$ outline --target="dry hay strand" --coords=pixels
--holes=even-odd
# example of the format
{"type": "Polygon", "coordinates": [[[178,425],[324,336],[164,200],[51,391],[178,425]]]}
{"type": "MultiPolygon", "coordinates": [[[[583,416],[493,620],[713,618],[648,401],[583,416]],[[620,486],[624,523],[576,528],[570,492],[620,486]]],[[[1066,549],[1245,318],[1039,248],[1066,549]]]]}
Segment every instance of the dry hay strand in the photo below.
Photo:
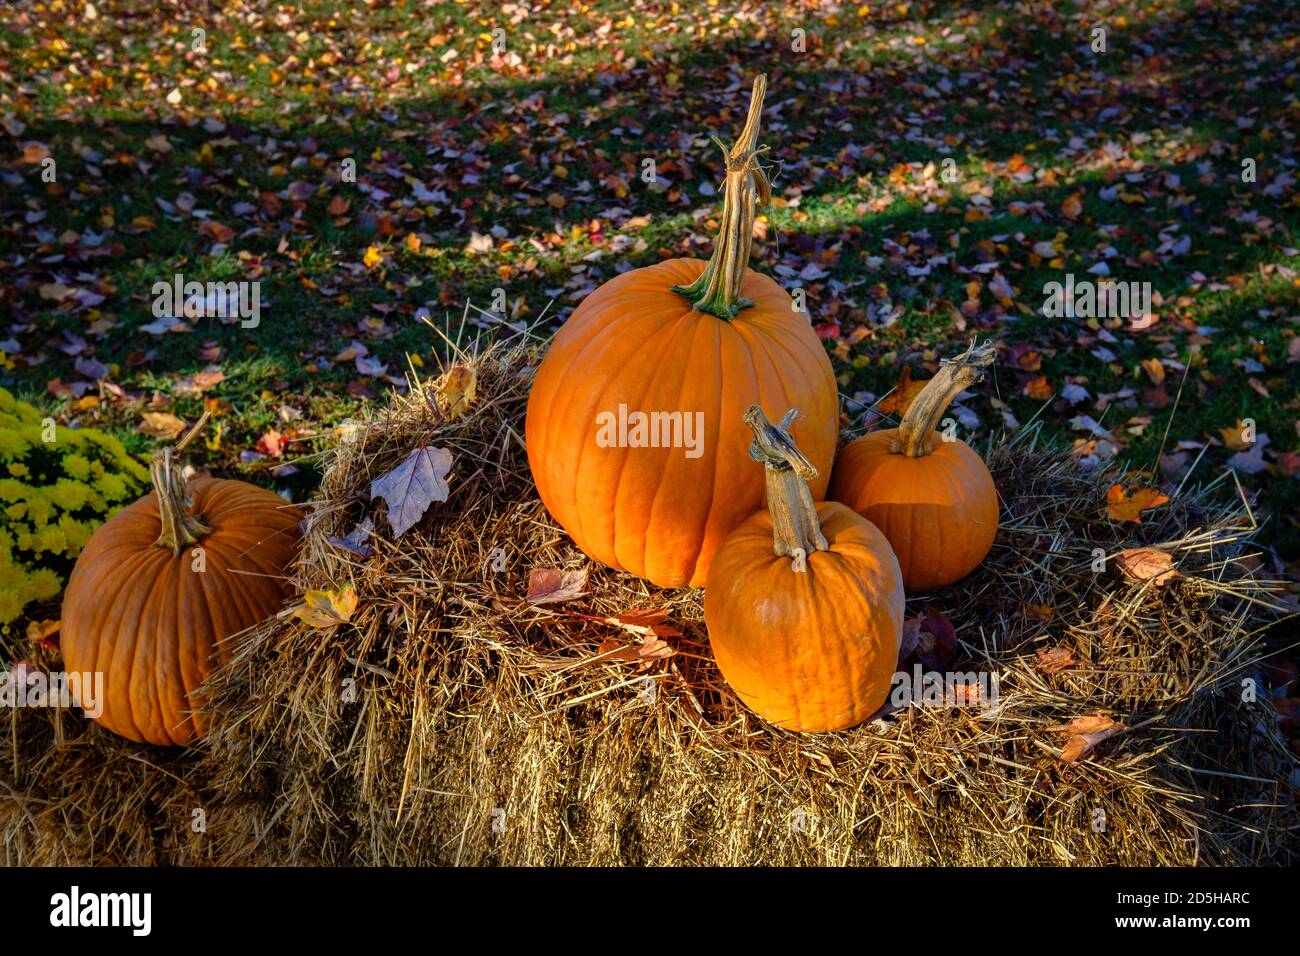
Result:
{"type": "Polygon", "coordinates": [[[1248,561],[1253,524],[1246,506],[1188,490],[1135,525],[1110,521],[1103,510],[1112,470],[1085,471],[1062,453],[1037,448],[1034,427],[987,452],[1005,509],[997,544],[982,568],[952,589],[910,601],[909,614],[929,605],[942,610],[957,628],[962,658],[950,670],[996,674],[998,697],[993,708],[908,707],[847,732],[801,736],[773,728],[744,709],[724,684],[709,655],[699,591],[666,591],[590,563],[547,516],[530,480],[521,430],[536,352],[498,345],[472,357],[479,397],[464,416],[446,419],[425,382],[360,423],[333,450],[295,574],[299,592],[355,584],[360,604],[346,625],[313,629],[287,612],[239,638],[237,654],[207,685],[215,727],[200,750],[181,755],[115,741],[71,712],[15,711],[0,762],[0,830],[7,862],[314,864],[1285,864],[1297,857],[1296,769],[1263,689],[1258,702],[1243,699],[1242,679],[1254,677],[1263,626],[1279,616],[1248,561]],[[391,540],[383,503],[370,501],[369,485],[424,444],[447,448],[454,457],[450,497],[398,540],[391,540]],[[1093,571],[1094,559],[1141,543],[1172,554],[1181,576],[1161,585],[1093,571]],[[530,570],[590,568],[585,598],[547,606],[525,601],[530,570]],[[1126,728],[1074,763],[1060,760],[1064,726],[1085,715],[1107,715],[1126,728]],[[609,619],[639,607],[658,609],[682,632],[660,644],[609,619]],[[375,520],[374,554],[364,559],[334,544],[367,516],[375,520]]]}

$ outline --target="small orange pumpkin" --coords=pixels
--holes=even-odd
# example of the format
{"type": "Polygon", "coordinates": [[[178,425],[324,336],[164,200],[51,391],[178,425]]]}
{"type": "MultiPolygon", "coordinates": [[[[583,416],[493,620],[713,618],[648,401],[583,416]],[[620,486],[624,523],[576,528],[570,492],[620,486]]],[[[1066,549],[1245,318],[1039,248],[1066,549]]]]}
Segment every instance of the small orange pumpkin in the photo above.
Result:
{"type": "Polygon", "coordinates": [[[881,528],[897,555],[908,593],[919,593],[947,586],[966,576],[982,562],[992,548],[998,524],[999,508],[997,491],[986,464],[975,451],[958,438],[941,437],[935,430],[946,409],[959,393],[982,378],[982,368],[994,360],[994,348],[973,345],[957,359],[947,360],[909,405],[898,428],[874,431],[844,446],[836,460],[828,497],[852,508],[881,528]]]}
{"type": "Polygon", "coordinates": [[[301,512],[270,491],[241,481],[201,478],[185,483],[171,455],[182,450],[202,426],[205,416],[176,448],[156,453],[150,467],[154,491],[120,512],[94,532],[75,564],[63,600],[59,641],[68,673],[103,673],[101,711],[95,719],[110,731],[135,741],[164,745],[188,745],[205,734],[207,722],[201,713],[190,713],[198,702],[195,693],[210,673],[213,658],[223,662],[230,657],[223,639],[258,623],[278,611],[288,588],[284,575],[296,552],[301,512]]]}
{"type": "Polygon", "coordinates": [[[814,492],[823,496],[837,438],[838,392],[828,355],[807,319],[777,282],[748,268],[756,202],[767,202],[771,190],[757,159],[756,141],[766,79],[756,79],[748,120],[740,139],[726,155],[725,206],[712,260],[672,259],[619,275],[589,295],[561,327],[537,372],[527,409],[526,440],[529,463],[539,496],[552,516],[588,556],[666,587],[704,585],[711,556],[729,532],[762,506],[763,481],[743,460],[749,436],[739,421],[749,404],[800,405],[808,414],[796,427],[796,438],[820,471],[814,492]]]}
{"type": "Polygon", "coordinates": [[[904,617],[904,588],[897,561],[886,539],[872,523],[834,501],[814,504],[808,484],[817,471],[799,451],[788,431],[795,410],[774,427],[758,406],[752,406],[743,417],[755,434],[750,456],[764,464],[768,509],[749,518],[728,537],[714,557],[705,591],[704,611],[710,644],[721,673],[747,706],[774,724],[794,731],[815,732],[845,729],[866,720],[886,702],[896,670],[904,617]]]}

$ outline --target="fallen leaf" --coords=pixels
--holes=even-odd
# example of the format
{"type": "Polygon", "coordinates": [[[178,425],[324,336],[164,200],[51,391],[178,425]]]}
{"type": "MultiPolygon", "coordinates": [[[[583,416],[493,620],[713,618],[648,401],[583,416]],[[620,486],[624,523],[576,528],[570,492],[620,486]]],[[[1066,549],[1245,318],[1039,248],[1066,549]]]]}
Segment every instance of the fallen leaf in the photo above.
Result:
{"type": "Polygon", "coordinates": [[[1220,434],[1226,447],[1232,451],[1239,452],[1250,448],[1252,442],[1248,436],[1252,434],[1252,429],[1239,420],[1235,426],[1230,426],[1219,429],[1220,434]]]}
{"type": "Polygon", "coordinates": [[[649,660],[668,658],[676,654],[676,651],[670,644],[653,635],[645,639],[639,650],[639,655],[642,659],[649,660]]]}
{"type": "Polygon", "coordinates": [[[1026,603],[1024,610],[1024,614],[1028,617],[1046,623],[1054,619],[1055,613],[1054,608],[1050,605],[1035,603],[1026,603]]]}
{"type": "Polygon", "coordinates": [[[468,411],[476,396],[476,373],[474,367],[468,364],[458,363],[450,368],[443,376],[436,388],[436,399],[440,412],[450,418],[456,418],[468,411]]]}
{"type": "Polygon", "coordinates": [[[1065,727],[1052,728],[1071,736],[1059,754],[1060,761],[1068,763],[1075,761],[1087,755],[1099,744],[1125,730],[1123,725],[1103,715],[1090,715],[1077,718],[1065,727]]]}
{"type": "Polygon", "coordinates": [[[926,385],[929,380],[912,381],[910,367],[905,366],[901,375],[893,390],[883,399],[876,404],[875,409],[879,414],[887,416],[896,415],[901,417],[907,410],[911,403],[926,385]]]}
{"type": "Polygon", "coordinates": [[[1070,649],[1062,646],[1057,646],[1049,648],[1039,649],[1036,653],[1040,671],[1047,674],[1055,674],[1076,664],[1077,660],[1070,649]]]}
{"type": "Polygon", "coordinates": [[[449,494],[449,486],[445,479],[450,470],[453,460],[451,453],[445,448],[426,446],[413,450],[404,461],[392,471],[371,483],[371,498],[382,498],[388,503],[388,519],[395,536],[399,537],[422,517],[432,503],[446,501],[449,494]]]}
{"type": "Polygon", "coordinates": [[[285,446],[285,440],[283,435],[275,429],[270,429],[259,438],[256,447],[258,452],[269,457],[277,457],[283,454],[285,446]]]}
{"type": "Polygon", "coordinates": [[[380,250],[375,246],[369,246],[365,251],[362,261],[367,268],[373,269],[383,262],[383,256],[380,250]]]}
{"type": "Polygon", "coordinates": [[[536,604],[558,603],[575,599],[583,596],[588,574],[587,569],[568,571],[552,568],[530,571],[526,598],[529,603],[536,604]]]}
{"type": "Polygon", "coordinates": [[[1115,564],[1124,575],[1138,581],[1153,580],[1158,586],[1178,576],[1178,572],[1174,570],[1171,556],[1166,552],[1147,547],[1123,549],[1115,558],[1115,564]]]}
{"type": "Polygon", "coordinates": [[[214,220],[204,220],[197,229],[199,233],[217,243],[227,243],[237,234],[234,230],[214,220]]]}
{"type": "Polygon", "coordinates": [[[1260,473],[1269,467],[1269,463],[1263,457],[1265,447],[1270,444],[1270,437],[1265,433],[1259,433],[1247,451],[1240,451],[1231,456],[1228,461],[1228,466],[1236,471],[1251,475],[1260,473]]]}
{"type": "Polygon", "coordinates": [[[165,412],[143,412],[142,420],[137,427],[137,431],[157,439],[170,441],[178,437],[186,426],[185,421],[173,414],[165,412]]]}
{"type": "Polygon", "coordinates": [[[304,596],[304,603],[294,609],[292,616],[301,620],[315,628],[330,628],[349,621],[358,604],[354,583],[350,582],[337,590],[308,590],[304,596]]]}
{"type": "Polygon", "coordinates": [[[48,651],[57,651],[59,647],[58,633],[60,628],[60,621],[56,619],[47,619],[39,620],[35,619],[28,622],[26,628],[27,638],[33,643],[48,651]]]}
{"type": "Polygon", "coordinates": [[[645,637],[679,637],[683,634],[670,620],[666,611],[656,608],[632,609],[604,620],[608,623],[621,627],[630,632],[645,637]]]}
{"type": "Polygon", "coordinates": [[[331,536],[328,540],[331,545],[346,550],[363,558],[368,558],[374,554],[374,549],[365,543],[374,529],[372,519],[367,517],[343,537],[331,536]]]}
{"type": "Polygon", "coordinates": [[[639,661],[641,657],[638,647],[632,644],[626,644],[614,638],[607,638],[598,646],[598,655],[604,660],[633,663],[639,661]]]}
{"type": "Polygon", "coordinates": [[[928,607],[914,618],[905,620],[899,656],[900,663],[914,658],[929,670],[944,670],[957,658],[958,646],[954,627],[940,610],[928,607]]]}
{"type": "Polygon", "coordinates": [[[1132,494],[1127,493],[1121,485],[1115,484],[1108,491],[1106,509],[1107,514],[1112,520],[1129,521],[1140,524],[1140,512],[1154,508],[1168,502],[1169,498],[1156,488],[1140,487],[1133,490],[1132,494]]]}

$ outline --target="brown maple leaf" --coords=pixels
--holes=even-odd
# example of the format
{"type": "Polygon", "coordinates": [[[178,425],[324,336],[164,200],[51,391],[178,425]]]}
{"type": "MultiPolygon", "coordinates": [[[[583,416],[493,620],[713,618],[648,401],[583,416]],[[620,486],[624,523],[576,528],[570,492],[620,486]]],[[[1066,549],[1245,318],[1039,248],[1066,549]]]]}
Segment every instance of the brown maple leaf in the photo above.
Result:
{"type": "Polygon", "coordinates": [[[1036,654],[1040,670],[1047,674],[1054,674],[1073,666],[1078,663],[1073,653],[1068,647],[1056,646],[1049,648],[1039,649],[1036,654]]]}
{"type": "Polygon", "coordinates": [[[1166,552],[1147,547],[1123,549],[1115,558],[1115,564],[1125,576],[1138,581],[1154,580],[1157,585],[1162,585],[1168,581],[1178,577],[1178,572],[1174,569],[1171,556],[1166,552]]]}
{"type": "Polygon", "coordinates": [[[587,568],[567,571],[553,568],[544,568],[530,572],[526,597],[528,602],[534,604],[558,603],[575,599],[584,596],[587,577],[587,568]]]}

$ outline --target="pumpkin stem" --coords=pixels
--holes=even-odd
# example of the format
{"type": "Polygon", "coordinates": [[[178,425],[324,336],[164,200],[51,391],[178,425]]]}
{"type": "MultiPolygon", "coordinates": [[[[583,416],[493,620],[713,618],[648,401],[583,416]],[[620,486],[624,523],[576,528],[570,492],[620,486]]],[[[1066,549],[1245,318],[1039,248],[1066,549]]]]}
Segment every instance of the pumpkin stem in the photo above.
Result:
{"type": "Polygon", "coordinates": [[[806,572],[808,554],[828,548],[828,543],[821,531],[818,516],[807,482],[817,477],[818,471],[799,449],[789,433],[789,428],[798,415],[798,408],[791,409],[778,425],[773,425],[758,404],[753,404],[743,414],[743,421],[754,431],[755,437],[750,447],[750,457],[764,464],[768,509],[773,522],[774,553],[792,558],[792,570],[798,573],[806,572]]]}
{"type": "Polygon", "coordinates": [[[199,420],[174,448],[166,448],[154,453],[150,462],[150,473],[153,487],[158,499],[159,516],[162,529],[155,546],[171,549],[177,556],[186,547],[199,541],[213,530],[191,512],[192,503],[186,493],[186,482],[179,466],[173,459],[173,454],[179,455],[190,443],[208,421],[211,412],[205,411],[199,420]]]}
{"type": "Polygon", "coordinates": [[[740,297],[740,289],[746,273],[750,257],[756,204],[767,205],[771,197],[771,186],[757,158],[766,148],[756,146],[766,85],[765,73],[755,77],[746,125],[735,143],[729,150],[719,138],[713,137],[715,143],[723,150],[726,170],[724,185],[724,206],[713,255],[702,274],[689,286],[674,286],[673,290],[688,299],[694,308],[725,320],[730,320],[743,309],[755,305],[752,301],[740,297]]]}
{"type": "Polygon", "coordinates": [[[983,379],[983,367],[992,363],[995,357],[995,349],[990,341],[981,346],[973,339],[966,352],[955,358],[942,360],[940,370],[924,387],[908,406],[898,429],[898,434],[891,444],[890,451],[913,457],[922,457],[931,453],[934,449],[936,430],[942,417],[950,405],[963,390],[983,379]]]}

